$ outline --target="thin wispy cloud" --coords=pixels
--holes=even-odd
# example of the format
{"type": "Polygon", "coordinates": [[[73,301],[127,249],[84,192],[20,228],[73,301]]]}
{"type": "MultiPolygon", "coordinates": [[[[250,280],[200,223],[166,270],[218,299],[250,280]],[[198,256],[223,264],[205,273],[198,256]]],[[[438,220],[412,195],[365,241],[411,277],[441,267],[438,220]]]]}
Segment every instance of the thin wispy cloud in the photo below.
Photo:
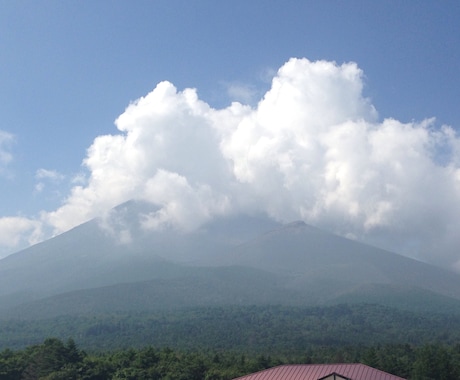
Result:
{"type": "Polygon", "coordinates": [[[49,170],[41,168],[36,171],[35,177],[38,181],[35,185],[35,193],[39,193],[43,192],[46,186],[45,182],[51,183],[53,184],[57,184],[64,180],[65,176],[58,172],[54,170],[49,170]]]}
{"type": "Polygon", "coordinates": [[[118,133],[96,137],[83,162],[88,174],[86,181],[74,186],[60,208],[42,214],[40,222],[59,233],[102,213],[127,200],[142,199],[157,205],[157,212],[142,216],[144,228],[156,229],[171,226],[189,231],[221,214],[262,212],[279,221],[287,222],[300,219],[339,234],[376,244],[401,253],[446,266],[459,265],[457,250],[460,240],[453,226],[460,224],[460,139],[455,130],[447,126],[437,126],[435,118],[409,122],[392,119],[380,120],[371,100],[363,96],[363,73],[355,63],[337,64],[333,62],[290,59],[275,75],[270,88],[254,107],[236,102],[224,109],[215,109],[199,98],[194,89],[177,90],[170,82],[160,82],[153,91],[129,105],[116,121],[118,133]]]}
{"type": "Polygon", "coordinates": [[[13,135],[5,131],[0,130],[0,174],[8,164],[12,161],[13,157],[12,153],[10,152],[10,148],[12,143],[14,139],[13,135]]]}
{"type": "Polygon", "coordinates": [[[42,180],[45,179],[55,181],[60,181],[64,179],[64,175],[63,175],[58,172],[54,170],[49,170],[41,168],[37,170],[36,175],[35,174],[36,179],[42,180]]]}
{"type": "Polygon", "coordinates": [[[229,98],[233,101],[237,101],[246,104],[251,104],[249,105],[255,104],[258,100],[259,94],[255,86],[248,85],[240,83],[225,83],[224,85],[226,89],[229,98]]]}

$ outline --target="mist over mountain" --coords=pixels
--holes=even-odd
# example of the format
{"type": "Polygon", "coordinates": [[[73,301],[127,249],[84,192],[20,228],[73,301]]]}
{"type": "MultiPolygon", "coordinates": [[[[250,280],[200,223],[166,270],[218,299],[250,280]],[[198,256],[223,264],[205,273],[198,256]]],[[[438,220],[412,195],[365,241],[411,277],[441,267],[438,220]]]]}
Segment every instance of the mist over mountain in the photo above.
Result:
{"type": "Polygon", "coordinates": [[[460,310],[460,276],[455,273],[396,254],[335,235],[300,222],[283,225],[262,216],[236,215],[216,219],[197,230],[186,232],[171,227],[153,231],[142,227],[143,219],[156,209],[148,203],[131,201],[121,205],[102,217],[94,219],[58,236],[0,260],[0,311],[7,317],[48,317],[66,314],[136,310],[153,310],[212,305],[249,305],[253,304],[322,305],[344,302],[369,302],[422,310],[439,309],[460,310]]]}

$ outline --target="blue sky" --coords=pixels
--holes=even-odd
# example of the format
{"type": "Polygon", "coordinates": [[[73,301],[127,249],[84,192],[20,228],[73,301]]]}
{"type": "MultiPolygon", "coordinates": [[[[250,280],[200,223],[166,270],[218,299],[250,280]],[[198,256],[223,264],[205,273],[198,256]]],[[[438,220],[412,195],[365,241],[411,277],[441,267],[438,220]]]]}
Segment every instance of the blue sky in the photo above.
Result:
{"type": "MultiPolygon", "coordinates": [[[[78,217],[69,217],[66,223],[58,224],[56,211],[76,198],[75,187],[87,189],[96,170],[83,162],[93,156],[88,152],[98,136],[129,134],[130,129],[121,132],[113,123],[133,101],[148,94],[162,81],[170,81],[180,92],[186,88],[195,88],[199,99],[214,109],[223,110],[235,100],[257,109],[257,103],[272,86],[271,81],[281,67],[292,57],[336,62],[336,68],[347,62],[355,62],[361,73],[362,94],[377,112],[369,122],[378,123],[390,118],[402,123],[420,123],[429,118],[437,118],[424,128],[437,131],[447,124],[455,132],[460,128],[460,77],[457,72],[460,59],[460,3],[456,1],[404,1],[167,1],[89,1],[85,2],[33,1],[0,1],[0,178],[2,193],[0,204],[0,230],[1,256],[48,236],[47,230],[59,232],[96,214],[112,204],[98,204],[78,217]],[[18,233],[17,239],[8,240],[8,236],[18,233]],[[32,221],[37,227],[25,226],[32,221]]],[[[418,254],[406,247],[419,247],[451,234],[444,228],[428,242],[417,240],[417,236],[425,234],[426,225],[407,231],[388,226],[390,222],[369,226],[369,217],[359,220],[360,210],[338,215],[330,210],[318,216],[305,205],[302,212],[283,215],[267,207],[262,208],[277,219],[298,217],[345,235],[381,245],[390,238],[401,244],[387,247],[414,256],[418,254]]],[[[454,174],[458,163],[451,155],[457,140],[453,137],[451,143],[438,146],[426,154],[435,162],[450,162],[454,174]]],[[[455,243],[450,240],[446,244],[446,259],[437,261],[450,265],[458,261],[448,249],[455,243]]],[[[455,193],[449,200],[458,207],[454,184],[448,184],[446,194],[455,193]]],[[[193,188],[194,181],[179,170],[171,171],[186,177],[193,188]]],[[[446,227],[452,223],[450,216],[439,224],[446,227]]],[[[409,214],[408,221],[420,219],[420,214],[409,214]]],[[[237,162],[228,147],[229,162],[237,162]]],[[[425,253],[419,256],[429,261],[433,257],[425,253]]],[[[418,186],[400,185],[408,191],[418,186]]],[[[155,170],[169,167],[165,162],[155,170]]],[[[246,183],[251,180],[238,178],[238,182],[246,183]]],[[[118,195],[112,200],[124,200],[118,195]]],[[[292,70],[303,70],[301,65],[292,70]]]]}

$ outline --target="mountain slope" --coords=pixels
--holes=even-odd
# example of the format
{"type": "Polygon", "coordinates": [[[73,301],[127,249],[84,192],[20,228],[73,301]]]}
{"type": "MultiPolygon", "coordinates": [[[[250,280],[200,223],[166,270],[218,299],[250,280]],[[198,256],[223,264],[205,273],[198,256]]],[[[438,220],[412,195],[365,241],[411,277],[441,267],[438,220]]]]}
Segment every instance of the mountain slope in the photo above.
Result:
{"type": "Polygon", "coordinates": [[[292,288],[307,287],[320,282],[339,282],[343,285],[349,284],[353,286],[360,284],[390,284],[404,287],[421,288],[450,297],[460,299],[460,276],[455,273],[396,254],[361,243],[337,236],[305,224],[301,222],[295,222],[266,233],[255,239],[239,246],[228,255],[226,259],[228,264],[248,266],[271,272],[290,276],[292,288]]]}
{"type": "Polygon", "coordinates": [[[294,305],[298,304],[301,294],[295,290],[283,288],[283,279],[269,273],[249,268],[231,267],[202,268],[197,267],[184,268],[181,276],[170,278],[158,278],[153,280],[130,283],[125,283],[91,289],[86,289],[69,292],[22,304],[0,314],[0,318],[40,319],[51,318],[62,315],[92,315],[114,313],[130,311],[144,311],[177,310],[182,308],[227,305],[258,305],[275,304],[294,305]]]}
{"type": "Polygon", "coordinates": [[[456,310],[460,299],[460,275],[326,232],[299,222],[283,226],[262,217],[236,216],[214,220],[195,232],[185,233],[172,229],[164,229],[156,232],[144,230],[141,225],[142,216],[155,210],[141,202],[130,202],[116,208],[110,216],[85,223],[61,235],[0,260],[0,309],[7,315],[40,315],[65,313],[129,310],[232,304],[290,304],[303,305],[332,304],[340,302],[371,302],[403,307],[408,305],[419,310],[436,309],[456,310]],[[124,242],[120,241],[119,236],[130,237],[124,242]]]}
{"type": "Polygon", "coordinates": [[[96,219],[85,223],[65,233],[21,251],[0,260],[0,309],[27,301],[79,289],[86,289],[126,282],[144,281],[152,279],[174,277],[182,274],[182,269],[176,265],[177,262],[196,265],[231,249],[246,240],[254,237],[278,224],[260,217],[244,217],[220,219],[192,233],[184,233],[171,229],[167,229],[155,232],[143,230],[140,225],[142,215],[152,211],[152,206],[141,202],[129,202],[116,208],[109,218],[109,229],[106,220],[96,219]],[[118,236],[128,230],[131,240],[127,243],[119,241],[118,236]]]}

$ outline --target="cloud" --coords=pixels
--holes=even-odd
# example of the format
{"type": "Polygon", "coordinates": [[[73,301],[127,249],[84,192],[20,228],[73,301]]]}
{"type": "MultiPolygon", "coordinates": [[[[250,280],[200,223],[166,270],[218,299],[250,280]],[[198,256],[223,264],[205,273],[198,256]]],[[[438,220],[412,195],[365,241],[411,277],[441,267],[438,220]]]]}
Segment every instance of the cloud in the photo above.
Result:
{"type": "Polygon", "coordinates": [[[36,183],[35,188],[35,193],[39,193],[43,191],[45,187],[45,181],[50,181],[56,184],[62,181],[65,177],[65,176],[58,172],[54,170],[49,170],[41,168],[36,171],[35,178],[40,181],[36,183]]]}
{"type": "Polygon", "coordinates": [[[169,193],[171,188],[167,183],[181,177],[186,178],[186,185],[180,188],[185,191],[174,194],[192,197],[191,192],[195,192],[198,200],[206,187],[208,196],[226,198],[219,193],[228,185],[230,175],[225,160],[220,153],[218,135],[213,129],[209,117],[210,107],[198,99],[195,90],[187,89],[179,93],[171,83],[162,82],[149,94],[130,105],[115,122],[121,134],[96,137],[83,163],[89,172],[88,184],[75,186],[61,208],[47,215],[47,222],[54,226],[57,232],[64,231],[129,199],[148,199],[164,206],[170,216],[180,224],[185,225],[190,224],[172,217],[172,211],[179,213],[177,206],[183,203],[169,201],[170,194],[159,194],[159,189],[169,193]],[[156,199],[151,199],[151,194],[155,194],[156,199]],[[157,186],[155,191],[153,183],[157,186]]]}
{"type": "Polygon", "coordinates": [[[252,104],[257,100],[258,92],[255,86],[239,83],[224,83],[229,97],[232,101],[236,101],[241,102],[247,104],[252,104]]]}
{"type": "Polygon", "coordinates": [[[455,130],[447,126],[437,126],[434,118],[409,123],[391,119],[380,120],[370,100],[363,96],[364,74],[355,63],[313,62],[306,59],[291,59],[278,70],[267,93],[254,107],[236,102],[223,109],[214,109],[198,97],[194,89],[179,91],[169,82],[160,82],[153,91],[129,105],[115,122],[119,133],[97,137],[89,148],[83,163],[87,175],[75,185],[59,209],[42,214],[41,221],[59,233],[98,215],[129,199],[147,200],[156,206],[155,210],[144,214],[141,221],[144,228],[173,227],[191,231],[217,215],[245,212],[264,212],[275,219],[286,222],[299,219],[334,232],[441,265],[460,265],[457,251],[460,241],[455,228],[460,222],[460,139],[455,130]]]}
{"type": "Polygon", "coordinates": [[[12,161],[13,157],[11,153],[9,151],[9,147],[10,145],[13,141],[13,135],[7,132],[0,130],[0,173],[3,171],[7,164],[8,164],[12,161]]]}
{"type": "Polygon", "coordinates": [[[49,170],[41,168],[36,171],[36,176],[35,174],[36,179],[47,179],[55,181],[59,181],[63,179],[64,179],[64,175],[63,175],[58,172],[54,170],[49,170]]]}
{"type": "Polygon", "coordinates": [[[42,238],[41,224],[39,221],[22,217],[4,217],[0,219],[0,246],[6,247],[6,248],[19,246],[19,245],[24,243],[33,244],[39,242],[42,238]],[[26,241],[23,241],[25,236],[27,236],[26,241]]]}
{"type": "Polygon", "coordinates": [[[159,170],[155,176],[147,181],[144,195],[144,199],[161,206],[161,210],[144,215],[143,227],[149,229],[155,229],[160,228],[165,225],[170,225],[177,226],[186,231],[194,230],[214,216],[228,213],[230,206],[230,199],[224,195],[216,194],[208,184],[199,184],[195,186],[190,185],[186,178],[175,173],[159,170]]]}

